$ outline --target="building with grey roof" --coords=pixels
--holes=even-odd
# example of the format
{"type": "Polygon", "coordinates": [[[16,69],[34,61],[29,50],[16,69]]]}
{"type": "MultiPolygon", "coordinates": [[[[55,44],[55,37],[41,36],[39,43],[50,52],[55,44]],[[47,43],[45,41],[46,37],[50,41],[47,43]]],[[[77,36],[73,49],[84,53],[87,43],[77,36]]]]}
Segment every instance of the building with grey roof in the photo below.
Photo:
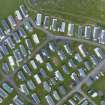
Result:
{"type": "Polygon", "coordinates": [[[48,105],[56,105],[52,97],[50,96],[52,95],[47,95],[46,97],[45,95],[46,102],[47,100],[48,105]]]}
{"type": "Polygon", "coordinates": [[[68,30],[67,35],[69,36],[73,36],[74,32],[74,24],[73,23],[69,23],[68,26],[68,30]]]}
{"type": "Polygon", "coordinates": [[[37,94],[35,93],[32,94],[32,99],[34,100],[35,104],[36,105],[40,105],[40,100],[37,94]]]}

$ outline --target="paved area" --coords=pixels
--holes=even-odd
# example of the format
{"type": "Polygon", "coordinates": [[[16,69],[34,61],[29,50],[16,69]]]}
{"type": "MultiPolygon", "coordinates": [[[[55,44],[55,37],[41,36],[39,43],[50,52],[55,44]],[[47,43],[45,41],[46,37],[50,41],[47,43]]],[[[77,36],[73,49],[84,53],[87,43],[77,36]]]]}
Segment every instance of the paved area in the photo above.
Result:
{"type": "MultiPolygon", "coordinates": [[[[73,88],[73,90],[68,93],[64,98],[62,98],[60,102],[59,101],[57,105],[62,105],[73,93],[78,92],[83,84],[87,83],[89,78],[93,76],[94,76],[100,72],[103,71],[103,68],[105,68],[105,59],[102,62],[100,62],[100,64],[98,65],[88,74],[87,77],[82,80],[76,87],[73,88]]],[[[105,70],[105,69],[104,70],[105,70]]]]}
{"type": "MultiPolygon", "coordinates": [[[[37,52],[41,50],[39,49],[42,49],[49,41],[54,40],[61,40],[63,41],[70,40],[82,42],[92,45],[98,46],[104,49],[105,49],[105,48],[104,46],[91,41],[86,40],[82,39],[78,39],[64,36],[60,35],[62,36],[58,36],[54,35],[50,32],[41,27],[38,27],[36,26],[31,18],[25,18],[27,19],[23,19],[25,20],[21,22],[17,28],[17,29],[22,25],[23,25],[25,21],[30,21],[34,27],[35,28],[40,30],[44,32],[47,36],[46,40],[42,43],[32,52],[31,56],[27,57],[29,58],[24,59],[24,60],[18,68],[17,66],[17,69],[12,73],[8,75],[5,75],[1,70],[0,73],[2,75],[3,79],[3,81],[7,81],[8,82],[17,90],[18,94],[20,94],[20,96],[24,96],[23,98],[28,101],[30,102],[32,100],[30,99],[23,95],[25,94],[21,93],[20,92],[17,87],[13,80],[14,77],[18,71],[19,71],[23,64],[24,64],[30,61],[30,59],[34,57],[37,52]]],[[[93,76],[98,73],[102,70],[104,70],[101,68],[105,68],[105,60],[103,60],[98,66],[89,73],[89,75],[87,75],[87,77],[82,80],[78,85],[63,98],[62,99],[57,105],[62,105],[62,103],[66,101],[68,97],[69,97],[74,93],[78,91],[84,83],[86,83],[91,76],[93,76]]],[[[92,104],[95,105],[97,104],[92,104]]],[[[83,95],[85,95],[84,93],[83,95]]],[[[88,98],[89,100],[89,97],[88,98]]]]}

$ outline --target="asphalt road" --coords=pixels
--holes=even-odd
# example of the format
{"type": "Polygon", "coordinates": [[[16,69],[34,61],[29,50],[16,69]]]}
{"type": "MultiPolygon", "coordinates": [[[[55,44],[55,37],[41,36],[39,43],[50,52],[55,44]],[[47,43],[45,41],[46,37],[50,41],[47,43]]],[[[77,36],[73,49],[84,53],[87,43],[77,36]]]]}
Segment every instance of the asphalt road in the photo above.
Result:
{"type": "MultiPolygon", "coordinates": [[[[32,50],[32,54],[24,59],[22,63],[21,61],[21,63],[18,68],[17,66],[14,72],[13,70],[13,72],[9,74],[5,74],[1,69],[0,72],[0,73],[2,77],[2,83],[5,82],[9,83],[12,87],[13,85],[13,87],[17,92],[19,95],[23,97],[23,99],[30,103],[32,102],[32,98],[31,100],[30,98],[25,96],[24,94],[19,91],[18,87],[14,81],[14,77],[15,77],[17,73],[20,69],[22,66],[23,65],[30,61],[33,57],[34,59],[35,54],[39,52],[43,47],[45,47],[48,42],[52,40],[46,37],[47,39],[42,43],[35,49],[34,50],[33,52],[32,50]]],[[[17,28],[16,26],[17,29],[21,27],[19,26],[21,26],[25,23],[23,22],[30,21],[29,18],[27,18],[23,20],[18,26],[17,28]]],[[[14,33],[11,33],[11,34],[3,39],[2,42],[0,42],[1,43],[8,37],[14,33]]]]}
{"type": "MultiPolygon", "coordinates": [[[[61,99],[60,103],[59,101],[57,105],[62,105],[64,101],[65,102],[69,97],[70,96],[74,93],[79,90],[84,83],[88,82],[88,80],[89,78],[94,76],[100,72],[104,70],[102,69],[105,68],[105,59],[101,62],[100,63],[100,64],[95,67],[89,74],[86,78],[81,81],[74,89],[70,92],[62,99],[61,99]]],[[[81,42],[92,45],[99,47],[105,50],[105,46],[94,42],[92,41],[81,39],[69,37],[63,35],[59,36],[54,35],[48,31],[41,27],[37,27],[34,23],[33,25],[34,27],[44,32],[45,34],[46,32],[46,36],[47,35],[49,39],[56,40],[60,40],[64,41],[71,40],[81,42]]],[[[91,98],[87,97],[93,105],[97,105],[93,102],[95,101],[93,101],[89,99],[91,98]]],[[[32,22],[31,18],[30,21],[32,22]]]]}
{"type": "Polygon", "coordinates": [[[101,62],[100,63],[100,64],[95,67],[87,76],[87,77],[82,80],[77,86],[73,88],[73,90],[68,93],[65,97],[60,100],[61,101],[56,104],[58,105],[62,105],[73,93],[78,92],[81,88],[82,85],[87,83],[89,78],[94,76],[101,72],[102,71],[104,71],[105,73],[105,69],[102,68],[105,68],[105,59],[101,62]]]}
{"type": "MultiPolygon", "coordinates": [[[[82,42],[92,45],[98,46],[104,49],[105,49],[105,48],[104,46],[91,41],[80,39],[73,38],[64,36],[60,35],[62,36],[58,36],[54,35],[50,32],[41,27],[36,26],[31,18],[27,18],[19,24],[19,26],[23,25],[25,21],[30,21],[34,27],[35,28],[40,30],[44,32],[45,34],[46,32],[47,38],[45,41],[46,42],[41,43],[32,53],[30,57],[25,59],[24,60],[21,64],[14,72],[9,75],[6,75],[2,72],[0,72],[0,73],[3,77],[4,79],[2,80],[7,81],[11,84],[12,84],[12,86],[18,90],[16,87],[16,86],[12,79],[13,79],[17,72],[19,71],[23,64],[24,64],[30,61],[30,59],[34,57],[37,52],[41,50],[39,49],[42,49],[49,41],[54,40],[63,40],[61,41],[72,40],[82,42]]],[[[62,103],[66,101],[68,97],[72,96],[71,95],[79,90],[83,84],[87,82],[90,76],[93,76],[98,73],[102,70],[104,70],[101,68],[105,68],[105,60],[104,60],[98,65],[97,66],[97,67],[90,72],[88,76],[84,79],[71,91],[63,98],[62,99],[57,105],[62,105],[62,103]]],[[[17,28],[19,28],[18,26],[17,28]]]]}

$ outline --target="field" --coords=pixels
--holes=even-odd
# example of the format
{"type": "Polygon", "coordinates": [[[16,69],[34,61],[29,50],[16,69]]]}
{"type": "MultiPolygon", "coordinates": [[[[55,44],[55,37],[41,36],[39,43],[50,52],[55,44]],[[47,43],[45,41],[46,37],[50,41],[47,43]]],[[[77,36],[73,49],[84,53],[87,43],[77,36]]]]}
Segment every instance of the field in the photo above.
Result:
{"type": "Polygon", "coordinates": [[[78,20],[79,22],[84,21],[82,22],[88,23],[88,21],[92,20],[92,22],[99,23],[100,23],[104,24],[105,22],[105,0],[35,0],[35,4],[32,4],[29,2],[33,0],[0,0],[0,20],[2,20],[2,19],[7,17],[9,14],[13,14],[14,12],[22,2],[27,1],[28,6],[33,10],[31,11],[38,11],[42,12],[46,14],[49,14],[53,16],[53,15],[55,16],[59,16],[63,18],[64,17],[69,20],[78,20]]]}
{"type": "Polygon", "coordinates": [[[27,1],[28,6],[33,10],[31,11],[38,11],[42,12],[46,14],[49,14],[53,16],[53,15],[56,16],[64,18],[62,17],[64,17],[69,20],[78,20],[80,23],[81,21],[86,23],[91,20],[92,20],[92,22],[100,23],[104,24],[105,22],[105,1],[103,0],[34,0],[37,2],[34,4],[30,4],[32,3],[28,2],[33,0],[0,0],[0,20],[2,20],[2,19],[7,17],[9,14],[13,14],[14,12],[22,2],[27,1]]]}
{"type": "Polygon", "coordinates": [[[66,17],[69,21],[69,19],[73,20],[74,19],[85,22],[87,22],[91,20],[94,22],[100,23],[104,24],[102,23],[105,23],[105,0],[36,0],[36,3],[31,5],[32,4],[28,2],[32,0],[27,0],[28,6],[29,4],[32,9],[36,11],[36,10],[40,11],[44,13],[51,14],[54,16],[59,16],[66,17]]]}
{"type": "Polygon", "coordinates": [[[5,18],[7,18],[7,16],[14,13],[14,12],[19,6],[23,1],[24,0],[0,0],[0,21],[5,18]]]}

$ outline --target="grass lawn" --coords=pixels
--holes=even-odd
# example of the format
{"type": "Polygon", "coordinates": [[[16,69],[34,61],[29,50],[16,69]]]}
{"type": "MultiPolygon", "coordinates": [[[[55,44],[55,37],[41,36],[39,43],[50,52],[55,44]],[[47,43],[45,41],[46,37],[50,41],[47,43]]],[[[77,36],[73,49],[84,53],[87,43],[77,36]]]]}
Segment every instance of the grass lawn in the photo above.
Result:
{"type": "Polygon", "coordinates": [[[102,78],[100,79],[94,83],[92,87],[93,87],[97,90],[100,90],[105,91],[105,75],[104,77],[100,77],[102,78]]]}
{"type": "MultiPolygon", "coordinates": [[[[87,22],[90,20],[95,20],[93,21],[98,22],[105,23],[105,1],[103,0],[36,0],[36,3],[34,5],[30,5],[30,4],[31,3],[27,2],[30,6],[31,7],[36,11],[36,10],[46,13],[51,14],[55,16],[62,16],[62,18],[65,17],[67,17],[68,21],[71,17],[71,21],[73,18],[73,21],[76,17],[76,20],[87,22]]],[[[27,0],[29,1],[31,0],[27,0]]]]}
{"type": "Polygon", "coordinates": [[[85,83],[82,87],[82,88],[84,91],[84,93],[85,91],[87,95],[88,88],[89,89],[91,88],[98,92],[100,91],[104,94],[102,96],[98,96],[95,98],[90,98],[98,105],[100,105],[100,103],[103,99],[105,102],[105,76],[103,77],[100,78],[100,79],[93,83],[94,84],[90,87],[88,87],[85,83]]]}
{"type": "Polygon", "coordinates": [[[4,100],[2,104],[3,105],[8,105],[13,102],[13,99],[16,95],[17,94],[15,90],[11,93],[9,93],[7,98],[5,99],[4,100]]]}
{"type": "MultiPolygon", "coordinates": [[[[15,81],[17,85],[18,86],[23,83],[27,83],[25,82],[28,81],[28,80],[32,80],[35,84],[36,85],[36,89],[31,91],[30,89],[30,96],[31,98],[31,94],[34,92],[37,93],[41,101],[41,105],[45,105],[47,104],[45,100],[45,96],[49,93],[48,92],[44,90],[42,84],[41,85],[37,85],[37,84],[33,76],[37,73],[39,73],[39,71],[42,67],[44,69],[48,77],[49,78],[46,78],[40,77],[42,81],[47,81],[48,83],[50,82],[50,78],[53,78],[54,76],[54,72],[57,70],[59,70],[63,76],[64,77],[64,81],[63,82],[59,81],[56,81],[56,84],[52,86],[51,87],[53,92],[53,90],[57,90],[58,92],[58,87],[61,85],[63,85],[67,91],[68,93],[71,89],[70,86],[72,81],[70,77],[70,75],[73,71],[74,72],[75,69],[68,67],[68,62],[67,62],[70,58],[74,58],[74,54],[71,56],[67,54],[66,53],[64,50],[64,46],[63,48],[64,42],[57,42],[59,43],[55,43],[59,50],[63,50],[65,53],[66,57],[64,61],[61,61],[58,55],[56,54],[58,53],[54,53],[48,50],[50,52],[48,52],[51,58],[44,60],[44,63],[39,65],[38,67],[39,68],[35,70],[31,67],[33,66],[30,66],[29,62],[27,63],[32,72],[32,76],[30,78],[26,73],[25,75],[26,79],[27,80],[23,82],[19,82],[21,81],[17,78],[17,76],[15,77],[15,81]],[[53,72],[49,72],[46,67],[45,64],[48,63],[49,61],[52,65],[54,71],[53,72]],[[65,64],[67,66],[69,73],[69,74],[64,73],[63,68],[62,70],[62,66],[65,64]]],[[[77,45],[81,43],[73,42],[70,44],[71,48],[74,44],[73,51],[74,52],[76,53],[78,51],[77,46],[77,45]]],[[[44,38],[44,34],[41,34],[43,38],[44,38]]],[[[40,35],[40,31],[39,33],[37,29],[37,31],[40,35]]],[[[87,46],[85,46],[87,49],[88,50],[87,46]]],[[[44,47],[47,48],[47,47],[48,46],[44,47]]],[[[83,66],[83,64],[80,65],[83,66]]]]}
{"type": "Polygon", "coordinates": [[[3,18],[7,18],[8,15],[13,14],[15,10],[19,7],[20,4],[22,4],[23,0],[0,0],[0,22],[3,18]]]}

